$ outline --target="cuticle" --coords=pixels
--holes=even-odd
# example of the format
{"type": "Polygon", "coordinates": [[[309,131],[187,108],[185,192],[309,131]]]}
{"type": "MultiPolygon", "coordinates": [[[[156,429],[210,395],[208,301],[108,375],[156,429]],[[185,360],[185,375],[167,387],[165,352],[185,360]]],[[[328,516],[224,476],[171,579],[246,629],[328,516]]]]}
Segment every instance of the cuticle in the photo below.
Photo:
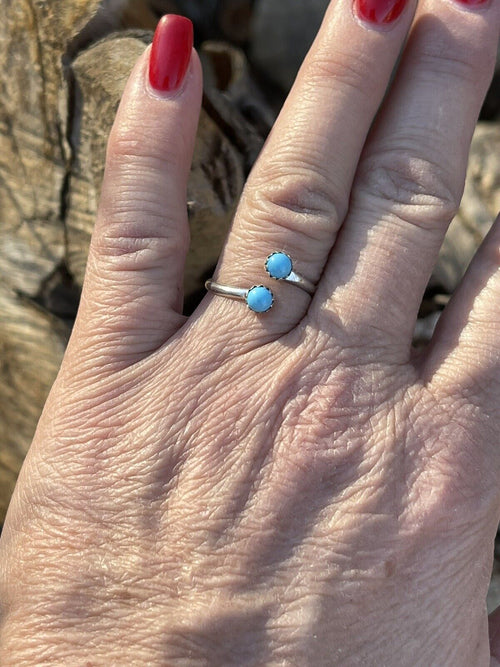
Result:
{"type": "MultiPolygon", "coordinates": [[[[146,62],[145,71],[143,75],[144,77],[144,83],[145,89],[149,96],[159,100],[170,100],[174,101],[178,98],[181,97],[185,90],[190,79],[192,78],[193,74],[192,68],[193,58],[191,54],[191,56],[186,73],[180,86],[176,90],[163,92],[157,90],[151,85],[149,77],[149,53],[146,62]]],[[[148,46],[149,50],[151,49],[151,45],[148,46]]]]}
{"type": "Polygon", "coordinates": [[[479,3],[475,5],[468,4],[459,0],[446,0],[447,4],[451,5],[460,11],[464,11],[469,14],[478,14],[482,13],[486,11],[490,8],[492,4],[492,0],[487,0],[483,2],[479,3]]]}
{"type": "Polygon", "coordinates": [[[351,13],[356,22],[365,29],[374,30],[383,33],[392,31],[403,18],[408,6],[413,3],[406,1],[405,6],[399,16],[394,21],[387,23],[374,23],[366,20],[359,16],[355,6],[355,1],[351,1],[351,13]]]}

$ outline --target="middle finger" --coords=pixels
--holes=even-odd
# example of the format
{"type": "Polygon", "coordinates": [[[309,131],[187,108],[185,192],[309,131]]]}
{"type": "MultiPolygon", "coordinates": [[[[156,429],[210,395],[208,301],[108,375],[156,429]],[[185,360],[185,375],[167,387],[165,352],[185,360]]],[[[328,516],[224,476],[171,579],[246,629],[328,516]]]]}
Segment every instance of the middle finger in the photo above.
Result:
{"type": "Polygon", "coordinates": [[[314,283],[318,281],[347,209],[352,181],[368,131],[386,90],[392,70],[412,20],[413,6],[405,6],[405,0],[354,0],[354,5],[344,0],[330,4],[317,37],[299,73],[294,86],[251,174],[215,274],[215,280],[225,285],[247,287],[263,283],[273,290],[275,301],[271,312],[257,316],[242,304],[218,296],[209,303],[204,315],[215,335],[230,322],[232,333],[237,326],[254,342],[276,337],[295,326],[308,308],[311,296],[296,286],[273,280],[264,269],[266,257],[274,251],[284,251],[292,258],[294,270],[314,283]]]}

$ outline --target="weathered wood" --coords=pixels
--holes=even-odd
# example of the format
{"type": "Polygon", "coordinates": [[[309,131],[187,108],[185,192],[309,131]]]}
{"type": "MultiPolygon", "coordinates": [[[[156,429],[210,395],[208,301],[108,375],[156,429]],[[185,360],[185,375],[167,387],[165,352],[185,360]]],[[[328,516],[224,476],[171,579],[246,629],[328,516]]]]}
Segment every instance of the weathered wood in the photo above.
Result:
{"type": "MultiPolygon", "coordinates": [[[[18,1],[2,0],[3,20],[0,24],[0,88],[0,292],[0,486],[0,520],[2,520],[16,475],[33,434],[45,399],[57,371],[76,311],[102,179],[106,141],[123,88],[133,64],[153,35],[143,32],[112,32],[125,27],[154,27],[158,14],[178,8],[175,1],[76,0],[18,1]]],[[[253,127],[239,110],[245,102],[244,86],[248,86],[247,100],[254,98],[243,55],[228,46],[213,47],[203,55],[207,83],[188,191],[188,208],[192,242],[186,268],[187,309],[193,309],[202,291],[203,282],[216,262],[247,173],[261,147],[270,113],[261,102],[259,127],[253,127]]]]}
{"type": "Polygon", "coordinates": [[[95,12],[98,2],[51,3],[22,0],[3,0],[0,27],[0,242],[0,416],[0,519],[2,519],[18,470],[31,438],[42,406],[59,364],[69,328],[64,319],[60,320],[38,304],[40,295],[64,259],[65,243],[62,216],[68,155],[58,104],[60,90],[63,83],[61,57],[79,29],[95,12]]]}
{"type": "Polygon", "coordinates": [[[459,212],[452,222],[440,252],[439,260],[434,270],[431,285],[437,286],[451,293],[456,288],[476,250],[489,229],[500,208],[500,123],[478,123],[472,141],[463,198],[459,212]]]}
{"type": "Polygon", "coordinates": [[[2,520],[15,483],[19,469],[30,442],[44,401],[59,367],[67,340],[68,329],[60,319],[38,306],[30,299],[20,296],[7,286],[0,284],[0,311],[1,315],[0,356],[0,516],[2,520]]]}

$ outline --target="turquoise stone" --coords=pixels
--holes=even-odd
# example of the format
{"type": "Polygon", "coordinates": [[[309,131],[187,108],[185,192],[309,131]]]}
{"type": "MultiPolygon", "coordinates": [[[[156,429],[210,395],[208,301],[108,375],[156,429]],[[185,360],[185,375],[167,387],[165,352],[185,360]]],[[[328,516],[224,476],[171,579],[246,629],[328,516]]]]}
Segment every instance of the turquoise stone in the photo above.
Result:
{"type": "Polygon", "coordinates": [[[246,301],[249,308],[254,312],[261,313],[268,311],[273,306],[273,295],[270,289],[260,285],[252,287],[246,294],[246,301]]]}
{"type": "Polygon", "coordinates": [[[266,270],[272,278],[279,279],[283,279],[289,276],[292,270],[292,262],[290,257],[286,254],[282,252],[275,252],[268,257],[266,263],[266,270]]]}

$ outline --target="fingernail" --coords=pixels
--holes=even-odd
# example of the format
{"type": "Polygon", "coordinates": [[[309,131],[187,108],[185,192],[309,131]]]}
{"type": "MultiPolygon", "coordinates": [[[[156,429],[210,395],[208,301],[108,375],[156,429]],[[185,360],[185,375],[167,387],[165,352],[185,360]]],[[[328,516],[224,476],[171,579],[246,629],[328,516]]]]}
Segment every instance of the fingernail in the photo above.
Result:
{"type": "Polygon", "coordinates": [[[156,90],[164,92],[172,92],[178,89],[182,83],[190,61],[193,44],[193,26],[190,20],[178,15],[170,14],[162,17],[158,24],[155,32],[150,56],[149,69],[149,78],[151,86],[156,90]]]}
{"type": "Polygon", "coordinates": [[[376,25],[385,25],[394,22],[401,14],[406,4],[406,0],[354,0],[357,13],[359,17],[363,20],[376,25]]]}
{"type": "Polygon", "coordinates": [[[481,7],[487,4],[489,0],[456,0],[458,4],[465,5],[465,6],[474,8],[475,7],[481,7]]]}

